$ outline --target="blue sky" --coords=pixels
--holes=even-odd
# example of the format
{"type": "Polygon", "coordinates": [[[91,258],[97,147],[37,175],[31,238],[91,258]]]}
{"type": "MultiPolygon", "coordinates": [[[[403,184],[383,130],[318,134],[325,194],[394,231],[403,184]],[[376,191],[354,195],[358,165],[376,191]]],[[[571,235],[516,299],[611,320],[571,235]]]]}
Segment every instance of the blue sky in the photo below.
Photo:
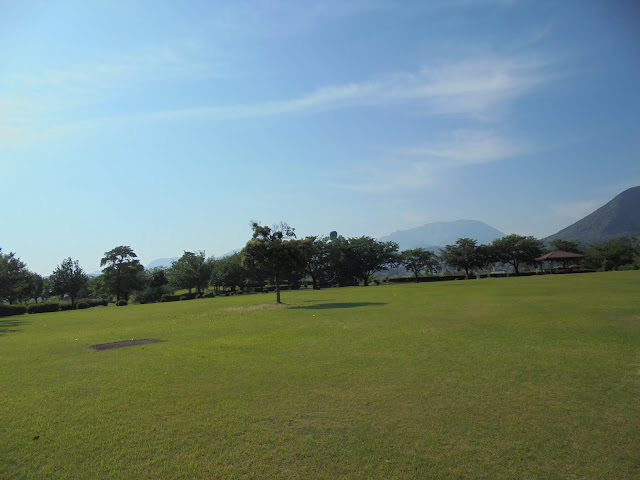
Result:
{"type": "Polygon", "coordinates": [[[244,245],[251,235],[250,220],[271,224],[285,220],[302,236],[338,232],[346,236],[379,236],[431,222],[464,219],[482,220],[504,232],[545,237],[576,221],[627,188],[640,185],[640,8],[630,1],[388,1],[384,0],[302,1],[62,1],[0,0],[0,201],[3,206],[0,245],[4,252],[14,251],[34,271],[47,275],[68,255],[89,271],[97,270],[103,253],[118,245],[130,245],[145,264],[158,257],[180,256],[184,250],[203,250],[215,256],[244,245]]]}

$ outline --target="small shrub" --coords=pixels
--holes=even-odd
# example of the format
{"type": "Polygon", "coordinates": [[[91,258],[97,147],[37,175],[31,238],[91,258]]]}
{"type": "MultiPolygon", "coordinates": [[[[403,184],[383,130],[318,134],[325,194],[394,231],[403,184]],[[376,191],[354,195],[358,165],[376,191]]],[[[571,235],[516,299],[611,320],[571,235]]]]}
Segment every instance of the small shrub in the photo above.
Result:
{"type": "Polygon", "coordinates": [[[180,295],[168,294],[163,294],[161,297],[161,301],[167,302],[178,301],[182,298],[181,297],[180,295]]]}
{"type": "Polygon", "coordinates": [[[44,302],[39,304],[31,304],[27,306],[27,313],[31,314],[35,313],[56,312],[60,309],[58,302],[44,302]]]}
{"type": "Polygon", "coordinates": [[[118,301],[117,305],[120,306],[127,306],[128,304],[129,303],[125,300],[122,300],[118,301]]]}
{"type": "Polygon", "coordinates": [[[188,300],[187,296],[183,295],[181,296],[180,296],[179,300],[181,301],[188,300]]]}
{"type": "Polygon", "coordinates": [[[88,303],[84,301],[81,301],[76,303],[76,309],[85,309],[89,308],[89,304],[88,303]]]}
{"type": "Polygon", "coordinates": [[[605,259],[602,263],[602,270],[605,271],[610,271],[614,269],[615,265],[613,262],[607,259],[605,259]]]}
{"type": "Polygon", "coordinates": [[[27,311],[27,307],[23,305],[18,305],[0,304],[0,317],[6,316],[21,315],[27,311]]]}
{"type": "Polygon", "coordinates": [[[213,292],[206,292],[208,293],[204,293],[203,297],[206,298],[211,298],[215,297],[215,293],[213,292]]]}
{"type": "Polygon", "coordinates": [[[59,305],[60,311],[65,311],[72,310],[73,308],[72,304],[69,302],[61,302],[59,305]]]}

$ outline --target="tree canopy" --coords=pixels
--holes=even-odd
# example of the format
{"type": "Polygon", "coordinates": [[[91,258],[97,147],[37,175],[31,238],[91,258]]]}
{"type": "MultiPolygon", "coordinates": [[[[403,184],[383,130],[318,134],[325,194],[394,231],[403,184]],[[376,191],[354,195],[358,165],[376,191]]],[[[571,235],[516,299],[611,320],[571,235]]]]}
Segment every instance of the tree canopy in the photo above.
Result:
{"type": "Polygon", "coordinates": [[[116,305],[119,305],[121,299],[127,300],[131,292],[143,287],[143,279],[141,275],[144,269],[133,250],[128,246],[119,246],[107,252],[101,260],[102,274],[102,281],[100,287],[106,292],[116,297],[116,305]]]}
{"type": "Polygon", "coordinates": [[[542,241],[531,236],[524,236],[515,234],[511,234],[495,240],[492,243],[496,257],[501,262],[510,264],[514,267],[515,273],[519,273],[520,266],[524,264],[535,265],[536,261],[535,259],[543,254],[544,248],[542,241]]]}
{"type": "Polygon", "coordinates": [[[71,299],[72,306],[75,306],[75,301],[80,291],[87,286],[88,280],[88,276],[80,266],[78,261],[69,257],[64,260],[56,268],[49,278],[49,284],[52,291],[56,294],[61,296],[68,295],[71,299]]]}
{"type": "Polygon", "coordinates": [[[308,250],[304,245],[303,241],[296,239],[294,228],[285,223],[281,223],[273,227],[261,226],[256,222],[252,222],[253,235],[242,250],[242,265],[249,270],[263,268],[273,276],[276,287],[276,302],[281,304],[280,293],[280,282],[284,276],[303,269],[307,261],[308,250]]]}
{"type": "Polygon", "coordinates": [[[454,245],[446,245],[440,254],[441,259],[448,265],[460,270],[464,270],[467,277],[476,269],[484,266],[487,262],[487,257],[477,244],[476,240],[469,238],[459,238],[454,245]]]}
{"type": "Polygon", "coordinates": [[[213,270],[214,258],[206,259],[204,251],[191,252],[185,251],[181,258],[172,265],[168,270],[168,276],[170,284],[177,288],[184,288],[189,290],[189,294],[195,287],[197,294],[202,294],[208,285],[213,270]]]}
{"type": "Polygon", "coordinates": [[[420,248],[404,250],[401,254],[401,262],[404,267],[415,275],[417,283],[419,276],[419,274],[424,271],[431,273],[435,273],[439,267],[439,262],[436,254],[432,251],[420,248]]]}

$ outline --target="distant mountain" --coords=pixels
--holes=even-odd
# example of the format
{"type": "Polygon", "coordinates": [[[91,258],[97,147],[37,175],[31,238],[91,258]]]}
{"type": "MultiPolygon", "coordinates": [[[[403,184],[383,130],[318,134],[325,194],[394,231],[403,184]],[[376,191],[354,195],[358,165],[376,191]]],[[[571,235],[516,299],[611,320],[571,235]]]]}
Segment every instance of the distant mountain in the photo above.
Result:
{"type": "Polygon", "coordinates": [[[453,244],[460,238],[471,238],[477,240],[478,244],[487,244],[498,238],[505,236],[505,234],[483,222],[472,220],[458,220],[447,222],[437,222],[431,223],[412,229],[393,232],[392,234],[380,238],[379,241],[394,241],[398,243],[401,250],[420,247],[425,248],[435,248],[453,244]]]}
{"type": "Polygon", "coordinates": [[[586,245],[608,241],[618,237],[635,237],[640,236],[640,185],[626,190],[592,213],[553,235],[546,238],[545,243],[558,239],[579,241],[586,245]]]}
{"type": "Polygon", "coordinates": [[[180,258],[178,257],[173,257],[169,258],[162,258],[156,259],[149,263],[146,267],[147,271],[148,270],[159,267],[162,268],[167,268],[171,267],[172,264],[180,258]]]}

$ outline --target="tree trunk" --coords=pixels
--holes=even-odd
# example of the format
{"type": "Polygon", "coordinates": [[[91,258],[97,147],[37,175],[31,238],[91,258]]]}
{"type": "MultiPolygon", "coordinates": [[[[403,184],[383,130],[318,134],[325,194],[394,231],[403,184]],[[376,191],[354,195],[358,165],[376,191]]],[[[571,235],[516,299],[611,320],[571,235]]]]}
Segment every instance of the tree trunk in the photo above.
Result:
{"type": "Polygon", "coordinates": [[[277,303],[278,304],[280,304],[281,303],[280,298],[280,291],[279,278],[278,274],[275,274],[276,291],[277,303]]]}

